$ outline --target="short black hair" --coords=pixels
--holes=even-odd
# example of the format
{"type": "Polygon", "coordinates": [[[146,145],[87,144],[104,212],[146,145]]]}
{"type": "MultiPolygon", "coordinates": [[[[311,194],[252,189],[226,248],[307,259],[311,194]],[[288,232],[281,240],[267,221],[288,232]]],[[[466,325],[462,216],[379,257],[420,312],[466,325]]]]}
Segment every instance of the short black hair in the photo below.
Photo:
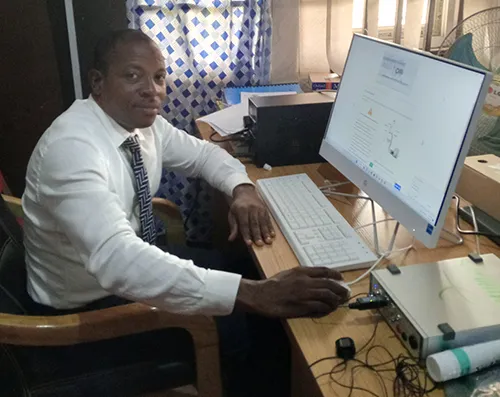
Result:
{"type": "Polygon", "coordinates": [[[127,29],[123,29],[121,30],[113,31],[104,36],[98,41],[94,51],[93,68],[105,74],[107,73],[110,63],[110,56],[117,46],[119,44],[125,42],[132,42],[139,41],[153,43],[152,39],[143,32],[139,30],[127,29]]]}

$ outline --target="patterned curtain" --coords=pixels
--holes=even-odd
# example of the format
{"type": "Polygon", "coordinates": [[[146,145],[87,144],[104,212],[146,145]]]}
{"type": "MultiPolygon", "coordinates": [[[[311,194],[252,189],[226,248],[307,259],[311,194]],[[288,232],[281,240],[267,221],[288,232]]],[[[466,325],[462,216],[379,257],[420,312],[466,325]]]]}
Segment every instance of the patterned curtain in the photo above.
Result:
{"type": "MultiPolygon", "coordinates": [[[[222,98],[222,89],[227,86],[235,86],[265,84],[269,83],[271,52],[271,9],[270,0],[127,0],[127,13],[130,27],[144,31],[158,44],[166,60],[167,82],[167,98],[162,114],[173,125],[190,133],[195,134],[195,119],[216,110],[216,100],[222,98]]],[[[197,242],[208,242],[211,238],[210,199],[209,189],[202,183],[195,183],[165,169],[158,195],[174,201],[180,206],[185,217],[187,240],[197,242]]]]}

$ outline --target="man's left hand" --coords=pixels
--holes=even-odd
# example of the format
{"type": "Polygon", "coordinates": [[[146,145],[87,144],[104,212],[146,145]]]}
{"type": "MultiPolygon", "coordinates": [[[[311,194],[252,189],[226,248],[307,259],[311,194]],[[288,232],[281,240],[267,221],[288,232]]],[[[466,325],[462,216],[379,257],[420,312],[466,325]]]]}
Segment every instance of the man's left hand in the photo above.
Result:
{"type": "Polygon", "coordinates": [[[228,218],[230,229],[229,241],[234,241],[237,236],[239,230],[243,239],[247,245],[251,245],[253,241],[257,245],[271,244],[275,235],[270,216],[266,206],[257,193],[254,186],[246,184],[235,187],[233,191],[233,200],[230,206],[228,218]]]}

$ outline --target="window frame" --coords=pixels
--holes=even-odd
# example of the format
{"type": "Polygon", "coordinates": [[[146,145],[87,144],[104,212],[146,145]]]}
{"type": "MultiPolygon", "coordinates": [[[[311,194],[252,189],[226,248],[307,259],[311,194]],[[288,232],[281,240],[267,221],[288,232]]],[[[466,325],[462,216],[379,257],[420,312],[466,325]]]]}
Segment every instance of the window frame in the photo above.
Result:
{"type": "MultiPolygon", "coordinates": [[[[438,48],[452,29],[454,28],[457,23],[458,12],[457,5],[457,0],[437,0],[435,6],[435,14],[431,44],[431,48],[434,49],[438,48]]],[[[394,41],[394,26],[385,26],[378,29],[378,37],[383,40],[390,41],[394,41]]],[[[420,48],[423,48],[426,26],[422,24],[421,32],[420,48]]],[[[402,28],[401,41],[404,45],[404,25],[402,28]]],[[[364,29],[357,29],[353,28],[353,32],[358,33],[362,33],[364,29]]]]}

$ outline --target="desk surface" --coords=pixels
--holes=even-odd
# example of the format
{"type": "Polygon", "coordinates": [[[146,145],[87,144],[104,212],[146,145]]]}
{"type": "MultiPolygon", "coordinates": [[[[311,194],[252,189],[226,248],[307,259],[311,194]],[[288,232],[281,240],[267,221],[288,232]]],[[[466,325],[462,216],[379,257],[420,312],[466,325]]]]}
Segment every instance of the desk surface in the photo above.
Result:
{"type": "MultiPolygon", "coordinates": [[[[349,389],[333,384],[327,375],[315,380],[319,375],[330,372],[333,366],[340,362],[336,360],[327,360],[313,366],[312,371],[308,369],[308,365],[320,359],[335,355],[335,342],[338,338],[348,336],[353,339],[358,349],[368,342],[379,320],[371,311],[361,312],[340,308],[329,316],[319,319],[295,319],[287,321],[292,342],[298,349],[299,353],[294,355],[294,359],[302,362],[294,363],[296,373],[300,373],[300,379],[296,378],[294,385],[294,396],[349,396],[349,389]]],[[[391,255],[389,261],[400,266],[466,256],[470,252],[475,250],[474,236],[466,236],[463,245],[456,245],[443,239],[439,241],[437,248],[430,250],[417,241],[410,252],[391,255]]],[[[283,270],[299,266],[297,259],[278,226],[274,223],[277,235],[272,246],[256,247],[251,248],[257,263],[265,276],[269,277],[283,270]]],[[[318,171],[318,164],[277,167],[267,171],[246,163],[248,174],[253,181],[262,178],[301,173],[307,173],[318,186],[324,185],[324,178],[318,171]]],[[[371,206],[364,200],[332,200],[333,204],[354,227],[369,224],[371,220],[371,206]]],[[[383,345],[395,358],[400,354],[408,354],[387,324],[380,319],[374,340],[369,345],[383,345]]],[[[358,369],[354,378],[356,387],[368,389],[378,396],[384,396],[384,390],[379,379],[369,369],[358,369]]],[[[394,222],[385,222],[378,226],[379,240],[382,248],[387,246],[394,230],[394,222]]],[[[385,363],[391,358],[381,349],[374,349],[370,354],[370,364],[385,363]]],[[[396,248],[409,246],[412,242],[412,236],[401,227],[396,240],[396,248]]],[[[491,240],[481,237],[481,252],[500,254],[500,250],[491,240]]],[[[369,277],[351,287],[353,295],[367,292],[369,287],[369,277]]],[[[383,377],[389,396],[393,395],[394,372],[384,372],[383,377]]],[[[367,227],[359,230],[360,235],[373,247],[373,227],[367,227]]],[[[450,210],[447,215],[445,227],[449,230],[454,230],[455,224],[454,211],[450,210]]],[[[213,131],[208,125],[198,122],[198,127],[203,138],[207,139],[213,131]]],[[[346,281],[353,280],[364,271],[343,272],[346,281]]],[[[349,370],[343,377],[335,376],[338,381],[349,384],[352,378],[349,370]]],[[[361,397],[373,395],[359,390],[354,390],[352,397],[361,397]]],[[[377,219],[383,219],[389,216],[377,206],[377,219]]],[[[444,396],[443,391],[439,389],[429,394],[433,397],[444,396]]]]}

